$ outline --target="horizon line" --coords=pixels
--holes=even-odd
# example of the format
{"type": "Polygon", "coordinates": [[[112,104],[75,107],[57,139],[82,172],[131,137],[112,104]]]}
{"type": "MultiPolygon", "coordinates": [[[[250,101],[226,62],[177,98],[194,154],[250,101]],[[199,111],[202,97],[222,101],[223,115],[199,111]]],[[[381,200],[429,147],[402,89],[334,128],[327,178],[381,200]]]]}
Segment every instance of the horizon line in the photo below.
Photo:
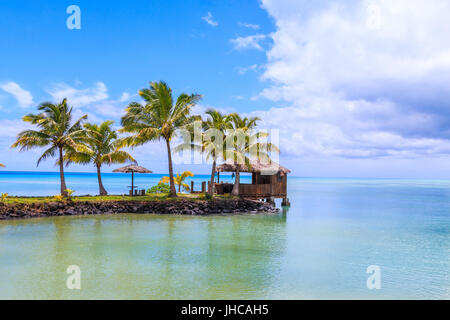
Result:
{"type": "MultiPolygon", "coordinates": [[[[289,175],[290,178],[313,179],[347,179],[386,180],[420,180],[425,181],[429,180],[438,181],[450,181],[450,178],[415,178],[407,177],[409,178],[389,177],[362,177],[340,176],[307,176],[289,175]]],[[[22,171],[14,170],[1,170],[0,175],[3,173],[53,173],[59,175],[59,171],[36,171],[20,170],[22,171]]],[[[96,172],[82,171],[65,171],[65,174],[92,174],[96,176],[97,174],[96,172]]],[[[169,175],[169,173],[161,173],[151,172],[153,173],[141,174],[138,175],[169,175]]],[[[211,177],[210,173],[194,173],[194,178],[195,175],[200,176],[206,176],[211,177]]],[[[128,174],[126,173],[101,172],[104,174],[128,174]]],[[[232,176],[232,174],[221,173],[220,177],[221,176],[232,176]]],[[[246,176],[250,174],[249,172],[241,172],[241,176],[244,175],[246,176]]]]}

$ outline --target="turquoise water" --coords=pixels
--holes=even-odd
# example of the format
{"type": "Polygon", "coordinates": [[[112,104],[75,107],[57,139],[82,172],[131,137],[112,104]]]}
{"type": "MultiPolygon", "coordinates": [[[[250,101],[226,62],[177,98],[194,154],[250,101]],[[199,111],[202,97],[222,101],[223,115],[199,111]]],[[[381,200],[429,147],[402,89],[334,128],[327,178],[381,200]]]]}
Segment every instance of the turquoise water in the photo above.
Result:
{"type": "MultiPolygon", "coordinates": [[[[60,194],[60,180],[59,173],[55,172],[12,172],[0,171],[0,193],[6,192],[12,196],[52,196],[60,194]]],[[[77,173],[67,172],[65,175],[67,187],[75,191],[75,195],[96,195],[99,193],[98,186],[98,182],[96,173],[77,173]]],[[[109,194],[127,194],[129,189],[128,186],[131,186],[131,174],[115,173],[102,173],[102,179],[103,183],[109,194]]],[[[167,175],[159,174],[135,174],[134,184],[140,189],[147,189],[157,184],[162,177],[167,175]]],[[[210,176],[206,175],[197,175],[192,178],[185,179],[190,187],[190,180],[194,180],[194,190],[201,191],[201,182],[210,180],[210,176]]],[[[229,182],[233,181],[230,175],[220,175],[220,181],[229,182]]],[[[242,183],[251,182],[251,177],[243,174],[242,183]]]]}
{"type": "Polygon", "coordinates": [[[150,215],[135,215],[49,218],[0,222],[0,298],[65,298],[114,299],[118,298],[149,299],[345,299],[450,299],[450,181],[350,179],[321,179],[289,178],[288,191],[292,206],[276,215],[253,215],[193,217],[150,215]],[[77,264],[81,269],[81,290],[66,289],[66,267],[77,264]],[[378,265],[381,269],[381,290],[369,290],[366,285],[368,265],[378,265]]]}

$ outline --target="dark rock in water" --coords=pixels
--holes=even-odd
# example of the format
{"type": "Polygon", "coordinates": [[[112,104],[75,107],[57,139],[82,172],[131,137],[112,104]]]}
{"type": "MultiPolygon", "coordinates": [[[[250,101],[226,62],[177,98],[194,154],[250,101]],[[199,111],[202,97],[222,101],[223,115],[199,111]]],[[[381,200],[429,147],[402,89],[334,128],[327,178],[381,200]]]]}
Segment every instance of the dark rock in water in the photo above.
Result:
{"type": "Polygon", "coordinates": [[[77,213],[78,212],[73,209],[70,209],[64,212],[66,213],[64,214],[69,215],[76,215],[77,213]]]}
{"type": "Polygon", "coordinates": [[[21,210],[17,210],[16,213],[17,216],[23,217],[27,215],[27,212],[21,210]]]}

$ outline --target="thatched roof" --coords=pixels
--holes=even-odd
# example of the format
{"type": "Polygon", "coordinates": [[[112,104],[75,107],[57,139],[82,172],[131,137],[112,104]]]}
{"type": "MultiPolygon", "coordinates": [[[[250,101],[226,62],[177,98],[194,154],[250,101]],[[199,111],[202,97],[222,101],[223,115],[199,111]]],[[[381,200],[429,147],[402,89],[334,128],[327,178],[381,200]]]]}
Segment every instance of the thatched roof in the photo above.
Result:
{"type": "MultiPolygon", "coordinates": [[[[251,167],[252,168],[248,168],[245,164],[239,164],[239,171],[242,172],[246,172],[259,173],[263,175],[273,175],[279,172],[283,175],[287,174],[291,172],[290,170],[274,162],[267,163],[259,161],[250,161],[251,167]]],[[[217,166],[216,169],[217,172],[235,172],[238,164],[234,163],[227,162],[217,166]]]]}
{"type": "Polygon", "coordinates": [[[153,172],[143,167],[136,165],[128,165],[124,167],[123,167],[113,170],[113,172],[118,173],[129,173],[133,172],[138,173],[151,173],[153,172]]]}

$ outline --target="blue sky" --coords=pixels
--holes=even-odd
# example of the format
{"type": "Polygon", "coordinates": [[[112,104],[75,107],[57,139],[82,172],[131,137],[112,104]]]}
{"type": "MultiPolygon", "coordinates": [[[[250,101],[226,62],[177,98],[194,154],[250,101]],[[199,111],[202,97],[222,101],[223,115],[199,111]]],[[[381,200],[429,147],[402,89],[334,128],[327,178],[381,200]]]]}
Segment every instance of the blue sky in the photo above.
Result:
{"type": "MultiPolygon", "coordinates": [[[[154,80],[166,80],[175,92],[201,93],[205,97],[196,110],[200,112],[210,107],[260,116],[262,128],[280,130],[281,162],[300,176],[323,176],[437,178],[449,177],[450,129],[449,115],[450,99],[450,45],[448,38],[450,23],[445,13],[450,9],[448,1],[399,0],[394,3],[386,0],[322,1],[288,0],[234,1],[48,1],[3,0],[0,5],[0,160],[11,170],[33,170],[40,150],[24,153],[9,149],[16,133],[25,127],[19,117],[34,110],[38,103],[49,100],[56,101],[68,97],[78,116],[86,112],[93,123],[112,118],[118,123],[123,110],[130,101],[137,99],[136,92],[154,80]],[[66,8],[73,3],[81,8],[81,30],[68,30],[66,8]]],[[[164,146],[156,143],[134,150],[137,159],[155,172],[166,172],[164,146]]],[[[205,164],[177,167],[206,173],[209,169],[205,164]]],[[[54,170],[53,160],[41,165],[40,170],[54,170]]],[[[89,171],[93,168],[73,166],[70,171],[89,171]]]]}
{"type": "Polygon", "coordinates": [[[2,1],[0,15],[0,34],[4,47],[1,53],[1,81],[13,80],[31,92],[38,102],[47,98],[43,89],[54,83],[66,83],[72,85],[80,81],[85,87],[100,81],[106,84],[112,95],[120,96],[125,91],[133,92],[147,84],[149,80],[164,79],[177,91],[193,91],[205,94],[204,103],[250,110],[262,104],[254,101],[235,101],[234,96],[254,96],[264,87],[255,77],[239,75],[238,68],[263,63],[265,59],[265,51],[233,50],[230,38],[254,34],[254,29],[243,26],[239,23],[250,23],[259,25],[258,33],[267,33],[275,28],[266,13],[256,1],[222,1],[218,2],[198,1],[76,1],[82,12],[82,30],[67,30],[66,25],[66,8],[74,1],[2,1]],[[221,21],[216,28],[201,20],[209,12],[213,12],[213,20],[221,21]]]}

